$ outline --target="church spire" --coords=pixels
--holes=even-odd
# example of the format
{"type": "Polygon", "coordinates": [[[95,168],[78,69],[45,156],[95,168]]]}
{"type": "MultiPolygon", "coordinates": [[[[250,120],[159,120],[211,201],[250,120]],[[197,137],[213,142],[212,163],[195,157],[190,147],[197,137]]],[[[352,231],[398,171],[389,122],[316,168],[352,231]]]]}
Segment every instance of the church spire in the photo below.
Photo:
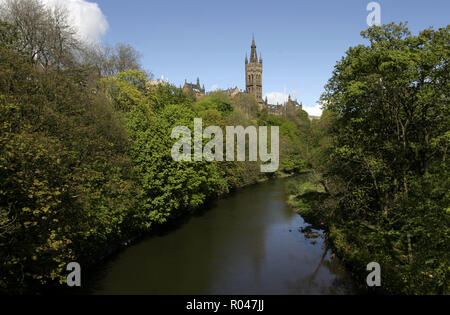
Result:
{"type": "Polygon", "coordinates": [[[262,55],[258,61],[258,55],[256,47],[255,37],[253,34],[252,38],[250,58],[249,61],[246,55],[245,71],[246,85],[246,92],[254,96],[258,102],[260,107],[264,107],[264,101],[262,95],[262,71],[263,73],[262,55]]]}
{"type": "Polygon", "coordinates": [[[258,58],[256,48],[255,39],[253,34],[252,41],[251,52],[250,59],[250,63],[256,63],[258,62],[258,58]]]}

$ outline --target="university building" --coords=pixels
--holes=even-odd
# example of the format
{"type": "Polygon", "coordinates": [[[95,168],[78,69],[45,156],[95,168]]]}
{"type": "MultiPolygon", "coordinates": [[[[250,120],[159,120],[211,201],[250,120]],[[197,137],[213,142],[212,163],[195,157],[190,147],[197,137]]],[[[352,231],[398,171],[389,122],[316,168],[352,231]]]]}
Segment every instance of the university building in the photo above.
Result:
{"type": "Polygon", "coordinates": [[[194,92],[197,97],[201,97],[206,95],[204,84],[202,87],[200,84],[200,80],[198,77],[197,80],[196,84],[192,83],[188,83],[185,79],[185,83],[183,87],[183,91],[186,92],[190,91],[194,92]]]}
{"type": "MultiPolygon", "coordinates": [[[[289,94],[288,101],[283,104],[268,104],[267,96],[263,101],[263,63],[262,54],[260,53],[258,58],[257,49],[254,36],[253,35],[251,47],[250,58],[249,60],[247,53],[245,59],[245,93],[253,95],[256,99],[261,109],[267,108],[270,114],[278,115],[282,115],[284,116],[290,113],[295,113],[298,109],[302,109],[302,104],[297,101],[292,99],[289,94]]],[[[205,89],[204,85],[200,87],[200,79],[197,77],[197,84],[189,83],[185,80],[183,91],[193,91],[198,98],[206,95],[205,89]]],[[[225,92],[232,97],[242,93],[237,87],[226,90],[225,92]]]]}
{"type": "Polygon", "coordinates": [[[299,104],[297,100],[292,100],[290,94],[288,100],[285,104],[269,104],[267,98],[263,101],[262,95],[263,87],[262,83],[263,73],[263,64],[262,55],[260,52],[259,59],[256,48],[256,44],[253,36],[251,47],[250,59],[249,61],[247,54],[245,58],[246,93],[254,95],[257,100],[259,104],[261,109],[267,108],[271,114],[280,115],[285,115],[290,112],[294,112],[299,109],[302,109],[302,104],[299,104]]]}

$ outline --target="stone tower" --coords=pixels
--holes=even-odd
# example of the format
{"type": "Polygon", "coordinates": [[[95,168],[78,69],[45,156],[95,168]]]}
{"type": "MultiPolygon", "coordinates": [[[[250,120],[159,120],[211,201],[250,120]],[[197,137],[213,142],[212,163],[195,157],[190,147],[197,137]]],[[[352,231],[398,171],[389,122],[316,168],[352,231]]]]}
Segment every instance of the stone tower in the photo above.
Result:
{"type": "Polygon", "coordinates": [[[254,36],[253,35],[251,50],[250,59],[250,63],[246,55],[245,63],[246,81],[246,91],[247,93],[255,96],[261,107],[264,103],[262,96],[262,71],[263,73],[262,56],[260,55],[259,61],[258,58],[254,36]]]}

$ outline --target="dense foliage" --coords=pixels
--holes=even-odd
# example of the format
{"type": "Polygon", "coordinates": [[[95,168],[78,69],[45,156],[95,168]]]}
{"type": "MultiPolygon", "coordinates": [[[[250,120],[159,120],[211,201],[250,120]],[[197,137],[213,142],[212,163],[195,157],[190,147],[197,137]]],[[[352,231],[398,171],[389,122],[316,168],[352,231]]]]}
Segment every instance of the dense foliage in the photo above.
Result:
{"type": "Polygon", "coordinates": [[[449,294],[450,256],[450,176],[447,152],[450,142],[449,83],[450,28],[424,31],[413,37],[405,26],[392,24],[372,28],[361,33],[369,42],[368,46],[360,45],[349,49],[345,57],[337,64],[323,96],[326,110],[321,120],[313,126],[314,138],[313,164],[316,172],[311,182],[321,184],[322,190],[310,188],[300,194],[297,204],[304,209],[300,211],[318,224],[325,220],[328,225],[330,239],[338,253],[361,278],[361,284],[365,281],[366,265],[373,261],[380,263],[382,268],[382,291],[390,293],[423,294],[449,294]]]}
{"type": "Polygon", "coordinates": [[[297,162],[301,149],[291,149],[303,144],[295,122],[260,114],[256,99],[245,94],[232,98],[222,91],[198,99],[169,84],[151,82],[151,76],[139,66],[139,55],[130,46],[120,45],[113,49],[84,47],[75,39],[64,21],[64,12],[47,10],[38,0],[12,0],[7,2],[5,21],[0,24],[0,291],[12,293],[34,292],[65,282],[67,264],[75,261],[87,267],[112,251],[120,244],[172,219],[200,208],[208,201],[240,187],[258,182],[276,174],[262,174],[259,162],[173,162],[171,149],[175,141],[171,136],[172,128],[182,125],[193,128],[194,117],[201,117],[205,128],[209,125],[225,126],[266,124],[282,126],[281,135],[284,140],[281,172],[294,173],[306,165],[297,162]],[[56,37],[61,39],[61,49],[52,49],[56,37]]]}
{"type": "Polygon", "coordinates": [[[382,265],[382,292],[414,294],[449,293],[450,256],[450,193],[448,148],[450,141],[449,86],[449,27],[438,30],[426,30],[413,37],[404,25],[387,25],[372,28],[362,33],[368,44],[350,48],[345,56],[337,64],[322,99],[325,109],[322,119],[310,122],[306,112],[298,110],[285,116],[275,116],[260,108],[255,98],[242,92],[232,98],[224,91],[217,91],[200,98],[168,83],[151,81],[151,75],[142,70],[137,52],[131,46],[120,44],[115,47],[89,47],[76,40],[62,9],[49,10],[38,0],[8,0],[0,12],[0,292],[18,293],[33,292],[65,282],[67,264],[75,260],[86,267],[112,251],[121,243],[204,206],[206,202],[239,188],[276,176],[309,172],[298,185],[293,185],[291,201],[306,219],[327,230],[329,240],[338,254],[365,284],[366,264],[375,261],[382,265]],[[170,154],[174,141],[170,133],[175,126],[186,126],[193,130],[194,118],[203,118],[203,126],[280,126],[280,169],[274,174],[260,173],[260,162],[175,162],[170,154]]]}
{"type": "Polygon", "coordinates": [[[128,138],[125,129],[111,107],[101,95],[93,93],[71,77],[71,73],[60,73],[56,71],[43,71],[13,51],[0,48],[0,178],[0,198],[1,226],[0,255],[2,259],[0,284],[3,288],[7,285],[17,289],[24,280],[31,278],[44,283],[50,279],[59,280],[62,268],[81,248],[85,253],[84,259],[89,260],[92,248],[100,248],[105,241],[120,237],[126,211],[135,206],[134,195],[138,192],[133,177],[134,172],[128,152],[128,138]]]}

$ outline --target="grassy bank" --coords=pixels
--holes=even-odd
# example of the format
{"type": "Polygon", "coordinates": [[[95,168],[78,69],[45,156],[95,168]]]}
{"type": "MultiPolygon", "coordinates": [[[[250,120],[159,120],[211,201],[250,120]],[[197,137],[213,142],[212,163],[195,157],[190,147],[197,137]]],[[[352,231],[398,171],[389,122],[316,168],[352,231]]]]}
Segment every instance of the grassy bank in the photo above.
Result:
{"type": "Polygon", "coordinates": [[[307,222],[317,228],[324,229],[326,226],[325,217],[320,210],[320,205],[326,196],[325,190],[319,182],[318,178],[312,173],[305,173],[289,180],[286,185],[289,196],[288,204],[294,208],[307,222]]]}

